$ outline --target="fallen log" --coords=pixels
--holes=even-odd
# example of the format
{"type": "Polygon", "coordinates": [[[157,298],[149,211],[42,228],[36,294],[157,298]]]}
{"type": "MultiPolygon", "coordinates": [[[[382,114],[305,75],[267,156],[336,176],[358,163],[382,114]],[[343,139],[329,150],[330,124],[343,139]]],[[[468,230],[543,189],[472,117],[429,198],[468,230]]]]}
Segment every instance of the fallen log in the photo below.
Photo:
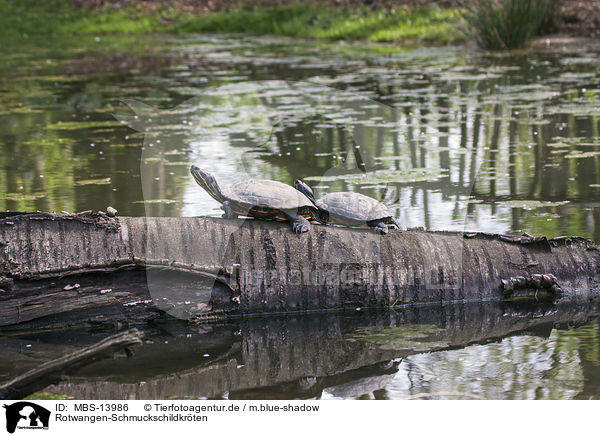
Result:
{"type": "Polygon", "coordinates": [[[88,364],[111,355],[120,350],[125,349],[129,355],[129,347],[141,344],[142,333],[135,329],[118,333],[104,339],[93,345],[45,363],[14,378],[0,385],[0,399],[20,399],[49,385],[58,382],[64,377],[88,364]]]}
{"type": "Polygon", "coordinates": [[[519,296],[537,298],[597,290],[600,270],[600,252],[592,241],[577,237],[545,238],[526,235],[521,237],[480,233],[409,231],[394,231],[382,236],[367,230],[315,225],[307,234],[295,235],[285,224],[259,220],[228,220],[217,218],[114,217],[86,212],[82,214],[0,213],[0,298],[7,308],[0,316],[21,322],[38,317],[32,308],[47,305],[49,301],[31,288],[32,281],[48,280],[48,294],[54,292],[53,299],[65,298],[79,303],[62,305],[65,310],[79,310],[95,305],[132,304],[138,301],[118,299],[97,290],[84,299],[74,284],[52,289],[52,284],[85,274],[144,268],[149,296],[158,308],[178,317],[204,317],[217,313],[285,312],[363,306],[392,306],[401,304],[500,299],[519,296]]]}

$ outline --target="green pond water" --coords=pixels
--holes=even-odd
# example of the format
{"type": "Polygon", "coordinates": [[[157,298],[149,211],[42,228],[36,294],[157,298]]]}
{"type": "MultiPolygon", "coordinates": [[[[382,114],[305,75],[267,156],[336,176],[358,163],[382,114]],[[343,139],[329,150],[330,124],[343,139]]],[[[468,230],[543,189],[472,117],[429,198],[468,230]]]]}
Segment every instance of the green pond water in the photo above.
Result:
{"type": "Polygon", "coordinates": [[[328,190],[352,190],[373,196],[387,204],[403,227],[480,230],[553,236],[578,235],[600,240],[600,127],[600,44],[553,45],[521,53],[487,54],[468,48],[434,48],[407,50],[389,46],[310,43],[270,38],[197,36],[175,39],[167,36],[83,37],[63,39],[37,38],[4,41],[0,51],[0,209],[59,211],[103,210],[110,204],[123,215],[158,215],[173,216],[220,215],[219,205],[197,186],[188,174],[191,162],[213,172],[222,186],[245,177],[269,178],[291,183],[296,178],[306,179],[320,195],[328,190]],[[133,100],[150,106],[135,114],[122,102],[133,100]],[[114,115],[126,117],[123,124],[114,115]],[[351,114],[359,106],[360,116],[351,114]]]}
{"type": "MultiPolygon", "coordinates": [[[[212,172],[223,186],[248,176],[289,182],[301,177],[321,195],[331,190],[350,190],[376,197],[390,208],[403,228],[474,230],[550,236],[577,235],[600,241],[600,44],[543,45],[527,52],[489,54],[462,47],[406,49],[392,46],[302,42],[284,39],[194,35],[183,37],[162,36],[39,38],[2,40],[0,70],[0,210],[86,211],[116,207],[121,215],[188,216],[221,215],[220,205],[199,188],[188,174],[192,163],[212,172]]],[[[257,319],[194,328],[175,321],[147,331],[146,343],[132,359],[91,365],[79,371],[72,380],[46,388],[44,392],[86,398],[600,398],[600,327],[597,308],[588,305],[513,307],[490,304],[426,308],[367,315],[336,315],[257,319]]],[[[19,334],[0,332],[2,380],[111,334],[100,330],[19,334]]]]}

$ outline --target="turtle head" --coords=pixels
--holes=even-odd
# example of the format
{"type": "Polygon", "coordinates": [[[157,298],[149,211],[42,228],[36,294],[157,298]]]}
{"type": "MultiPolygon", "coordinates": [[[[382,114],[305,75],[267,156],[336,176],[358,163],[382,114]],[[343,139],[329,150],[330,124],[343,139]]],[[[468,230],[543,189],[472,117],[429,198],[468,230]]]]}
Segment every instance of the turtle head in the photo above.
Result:
{"type": "Polygon", "coordinates": [[[298,179],[294,181],[294,187],[299,191],[303,193],[312,203],[316,205],[316,200],[312,189],[305,183],[302,180],[298,179]]]}
{"type": "Polygon", "coordinates": [[[223,195],[213,175],[205,171],[194,165],[192,165],[190,169],[191,174],[198,185],[199,185],[209,193],[213,198],[222,203],[224,199],[223,195]]]}

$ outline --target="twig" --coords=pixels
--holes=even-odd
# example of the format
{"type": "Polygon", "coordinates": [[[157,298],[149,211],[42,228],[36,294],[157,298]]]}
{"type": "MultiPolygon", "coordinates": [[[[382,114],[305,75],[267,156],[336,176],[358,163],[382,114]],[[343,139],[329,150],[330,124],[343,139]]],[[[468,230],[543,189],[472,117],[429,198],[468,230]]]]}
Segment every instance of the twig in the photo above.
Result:
{"type": "Polygon", "coordinates": [[[49,385],[59,380],[68,373],[101,358],[111,355],[123,348],[141,344],[142,333],[135,328],[106,338],[91,346],[45,363],[16,377],[0,386],[0,398],[7,399],[20,399],[49,385]]]}

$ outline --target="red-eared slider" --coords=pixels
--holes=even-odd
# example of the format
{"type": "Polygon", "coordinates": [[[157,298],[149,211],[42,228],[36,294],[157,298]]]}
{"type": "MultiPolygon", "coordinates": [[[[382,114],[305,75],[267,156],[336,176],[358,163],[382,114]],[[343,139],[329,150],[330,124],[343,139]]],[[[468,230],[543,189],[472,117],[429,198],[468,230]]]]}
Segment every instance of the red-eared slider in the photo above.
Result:
{"type": "Polygon", "coordinates": [[[190,170],[196,182],[216,200],[221,203],[225,212],[224,217],[229,218],[235,218],[239,216],[247,216],[261,219],[282,220],[290,222],[295,233],[302,233],[308,231],[311,226],[305,217],[314,218],[318,211],[311,201],[304,195],[288,185],[277,181],[248,179],[221,189],[211,174],[193,165],[190,170]]]}
{"type": "Polygon", "coordinates": [[[318,200],[316,200],[312,189],[306,184],[300,180],[295,180],[294,187],[308,197],[318,209],[318,214],[315,218],[320,222],[328,224],[338,224],[353,227],[361,227],[368,226],[373,228],[377,233],[384,234],[388,233],[388,228],[394,228],[398,230],[399,226],[389,209],[382,203],[373,198],[358,193],[350,192],[334,192],[326,195],[318,200]]]}

